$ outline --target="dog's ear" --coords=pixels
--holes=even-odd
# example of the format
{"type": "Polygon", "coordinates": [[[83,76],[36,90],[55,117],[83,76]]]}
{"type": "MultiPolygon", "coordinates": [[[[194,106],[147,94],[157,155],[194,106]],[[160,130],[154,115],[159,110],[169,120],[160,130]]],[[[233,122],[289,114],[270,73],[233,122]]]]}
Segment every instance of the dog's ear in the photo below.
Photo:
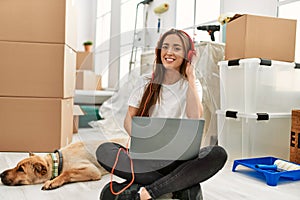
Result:
{"type": "Polygon", "coordinates": [[[35,154],[31,152],[29,152],[29,156],[32,157],[30,156],[35,156],[35,154]]]}
{"type": "Polygon", "coordinates": [[[38,162],[34,164],[34,168],[36,172],[42,175],[45,175],[47,172],[47,167],[41,163],[38,162]]]}

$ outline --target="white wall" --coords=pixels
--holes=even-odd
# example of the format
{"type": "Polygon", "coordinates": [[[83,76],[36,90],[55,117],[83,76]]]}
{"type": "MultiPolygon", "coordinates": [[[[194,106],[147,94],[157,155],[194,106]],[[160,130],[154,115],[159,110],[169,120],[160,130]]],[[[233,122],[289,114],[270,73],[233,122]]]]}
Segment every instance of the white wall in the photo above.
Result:
{"type": "Polygon", "coordinates": [[[241,14],[251,14],[269,16],[276,17],[277,13],[277,0],[221,0],[221,13],[225,13],[230,12],[241,14]]]}
{"type": "Polygon", "coordinates": [[[77,10],[77,50],[80,51],[84,51],[83,42],[90,40],[94,42],[95,41],[96,25],[96,16],[97,0],[73,0],[77,10]]]}

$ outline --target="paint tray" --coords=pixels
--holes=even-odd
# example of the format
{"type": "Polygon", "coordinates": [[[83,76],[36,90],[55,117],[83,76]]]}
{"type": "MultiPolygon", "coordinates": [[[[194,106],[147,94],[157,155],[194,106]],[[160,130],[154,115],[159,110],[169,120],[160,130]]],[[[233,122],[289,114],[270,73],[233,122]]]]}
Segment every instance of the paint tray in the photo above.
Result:
{"type": "MultiPolygon", "coordinates": [[[[256,158],[242,159],[234,160],[232,171],[235,172],[238,165],[241,165],[249,168],[254,170],[258,173],[260,173],[264,175],[267,185],[272,186],[276,186],[280,178],[285,179],[291,180],[293,181],[300,180],[300,170],[284,171],[271,170],[261,169],[256,166],[259,165],[273,165],[275,161],[280,158],[270,157],[259,157],[261,158],[256,158]]],[[[281,159],[279,159],[284,161],[286,160],[281,159]]],[[[285,161],[287,162],[289,162],[290,161],[285,161]]]]}

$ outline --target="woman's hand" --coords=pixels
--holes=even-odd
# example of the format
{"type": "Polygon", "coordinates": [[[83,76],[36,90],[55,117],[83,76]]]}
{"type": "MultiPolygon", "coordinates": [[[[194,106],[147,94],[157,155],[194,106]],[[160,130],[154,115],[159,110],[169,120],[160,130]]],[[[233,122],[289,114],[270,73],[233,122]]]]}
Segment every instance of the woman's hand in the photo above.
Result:
{"type": "Polygon", "coordinates": [[[186,73],[189,85],[187,93],[186,102],[186,114],[188,118],[197,118],[195,119],[202,117],[203,113],[203,107],[201,101],[201,100],[199,97],[196,84],[196,76],[195,67],[194,67],[198,60],[197,54],[195,57],[194,55],[191,62],[187,63],[186,69],[186,73]]]}
{"type": "Polygon", "coordinates": [[[194,66],[189,62],[188,61],[186,68],[186,72],[187,78],[190,83],[194,82],[196,80],[196,76],[194,66]]]}
{"type": "Polygon", "coordinates": [[[125,117],[124,122],[124,127],[130,137],[131,133],[131,127],[132,117],[135,116],[136,116],[138,110],[139,109],[131,106],[128,106],[128,110],[125,117]]]}
{"type": "Polygon", "coordinates": [[[198,60],[199,59],[197,53],[192,57],[192,58],[191,62],[188,62],[186,68],[186,72],[187,78],[190,83],[195,81],[196,80],[196,76],[195,69],[194,67],[198,60]]]}

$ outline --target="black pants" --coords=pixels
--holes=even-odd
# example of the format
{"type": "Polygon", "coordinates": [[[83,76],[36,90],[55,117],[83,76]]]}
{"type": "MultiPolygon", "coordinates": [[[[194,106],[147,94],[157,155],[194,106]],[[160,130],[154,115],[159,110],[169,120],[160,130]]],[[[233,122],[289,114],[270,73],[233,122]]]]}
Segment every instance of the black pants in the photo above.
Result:
{"type": "MultiPolygon", "coordinates": [[[[153,161],[145,160],[133,160],[135,182],[144,186],[150,194],[152,198],[156,198],[164,194],[181,190],[202,182],[208,179],[217,173],[224,165],[227,159],[227,153],[221,146],[209,146],[201,149],[198,157],[194,159],[186,161],[165,161],[157,160],[153,161]]],[[[114,143],[104,143],[99,146],[96,152],[97,160],[107,171],[111,171],[116,159],[116,156],[119,149],[124,147],[114,143]]],[[[129,157],[125,151],[121,151],[118,160],[118,162],[114,171],[114,175],[118,176],[129,181],[132,179],[132,175],[129,157]]]]}

